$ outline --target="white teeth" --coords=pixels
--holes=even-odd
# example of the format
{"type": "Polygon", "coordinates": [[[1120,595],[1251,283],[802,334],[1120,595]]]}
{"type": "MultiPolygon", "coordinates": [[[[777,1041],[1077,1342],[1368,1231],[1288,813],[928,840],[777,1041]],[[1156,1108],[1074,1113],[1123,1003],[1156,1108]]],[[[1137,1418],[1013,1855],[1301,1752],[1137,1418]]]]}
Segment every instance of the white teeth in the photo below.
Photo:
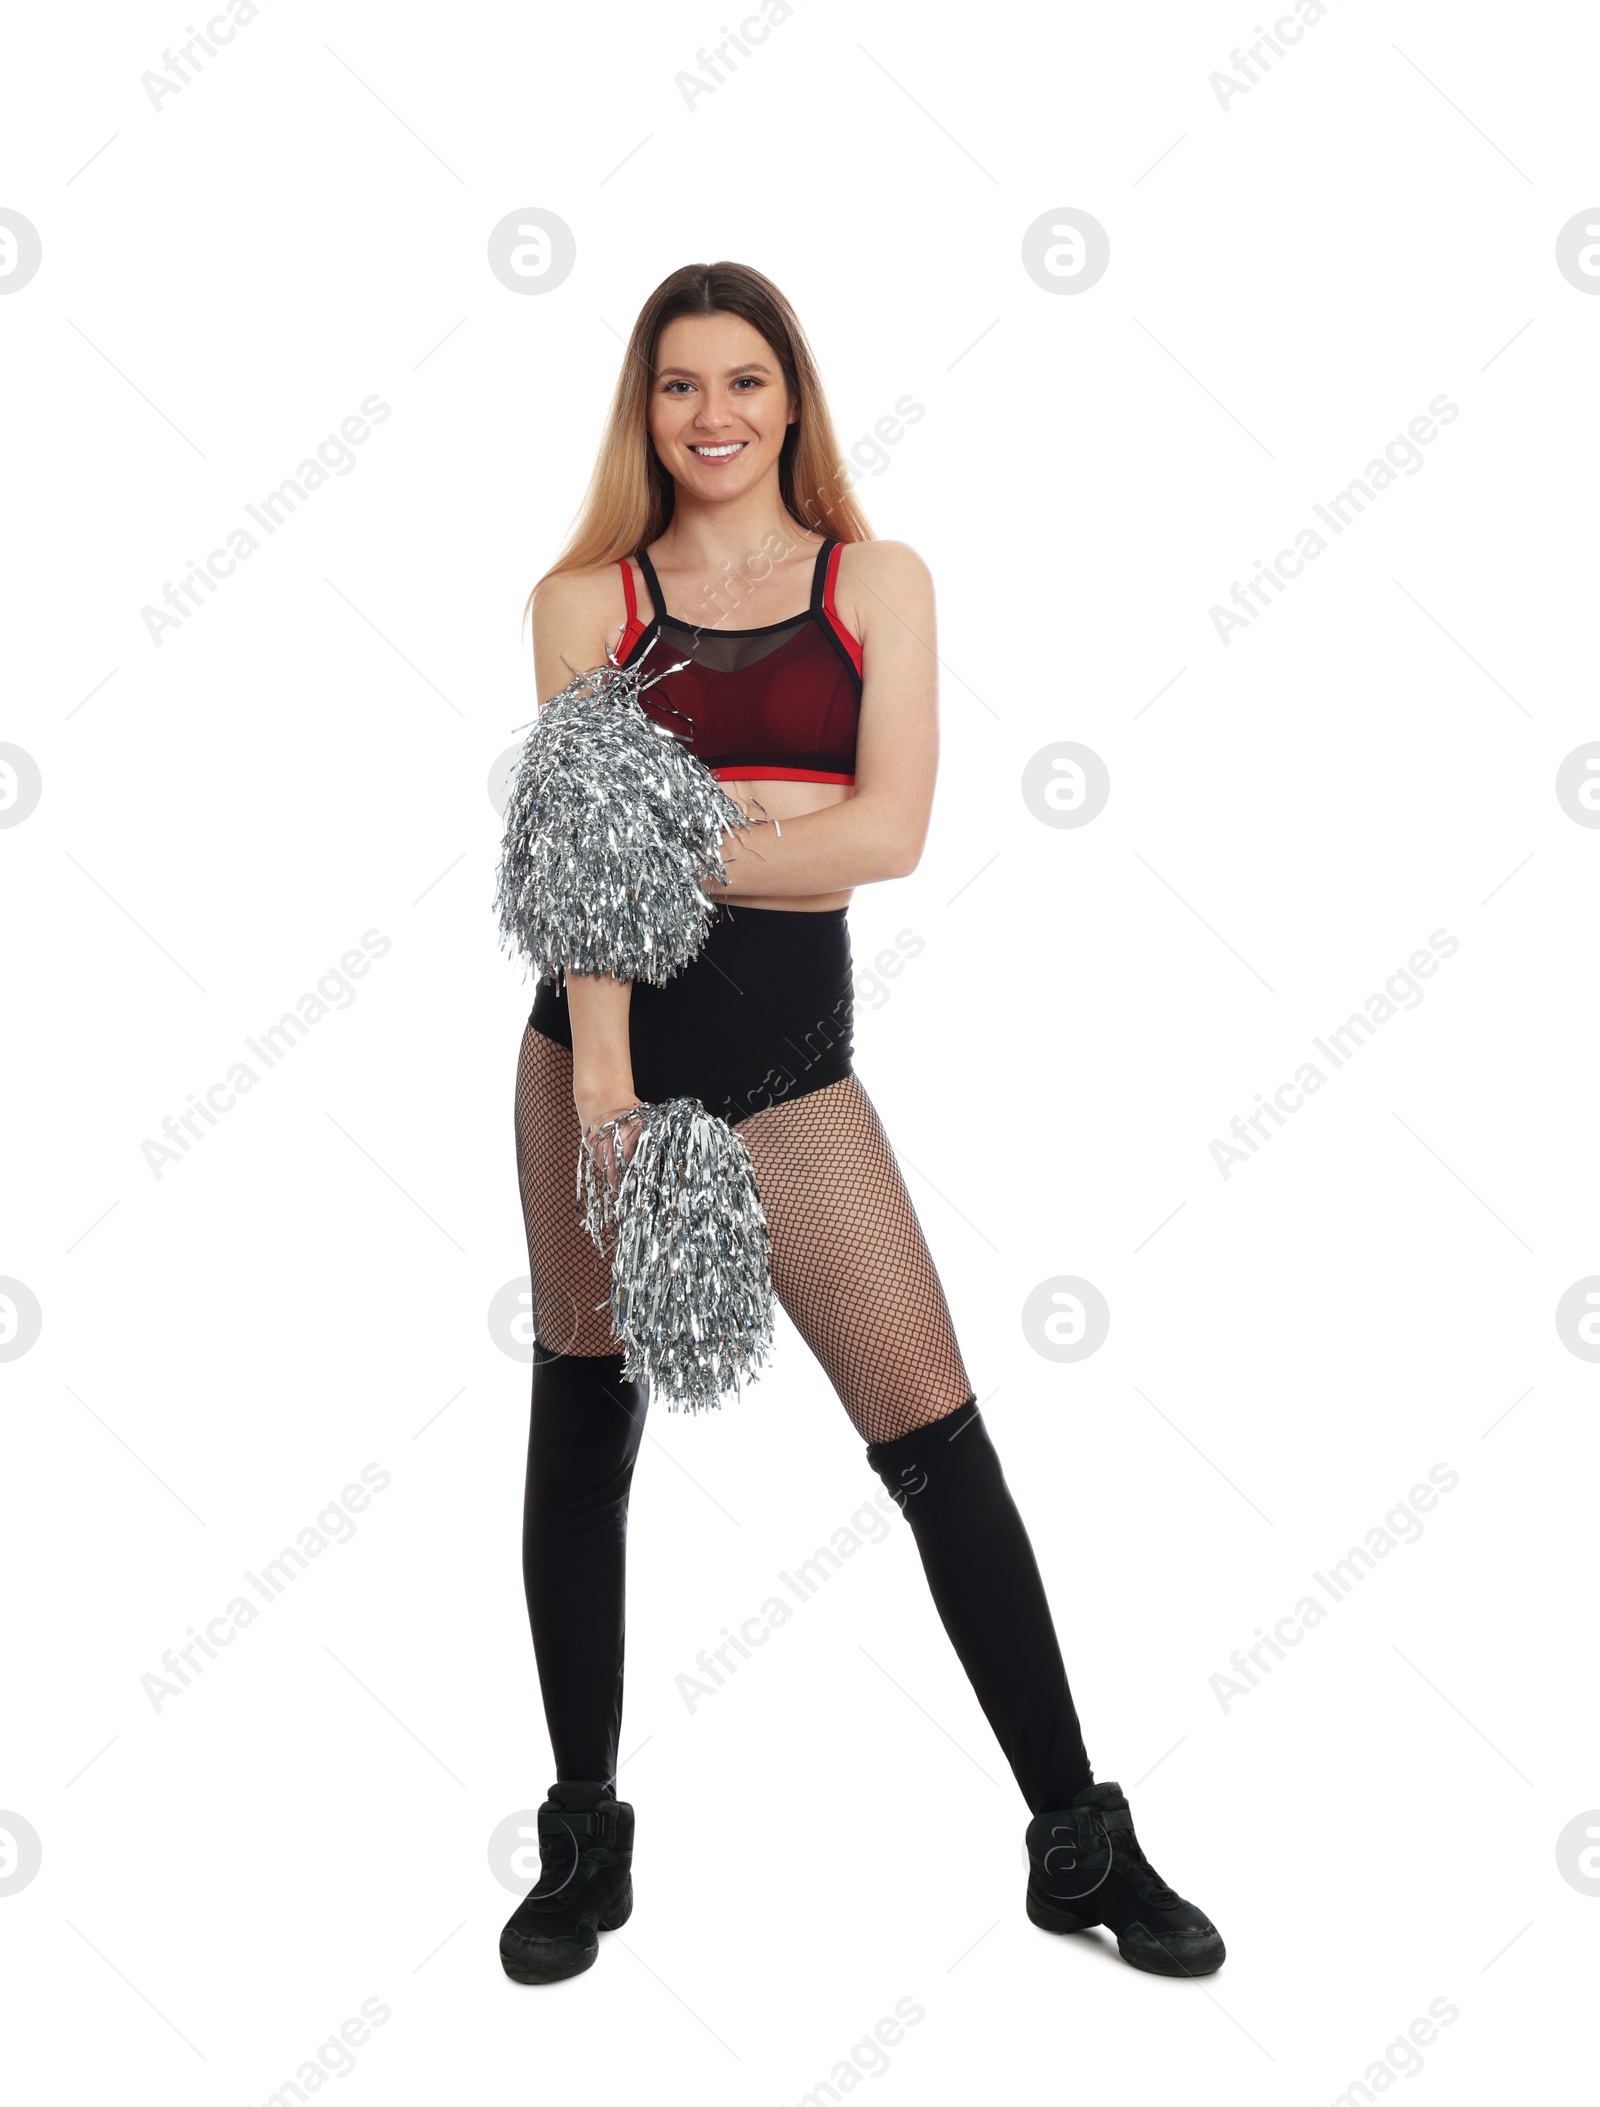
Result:
{"type": "Polygon", "coordinates": [[[741,450],[744,442],[720,446],[694,445],[691,449],[704,458],[716,459],[727,458],[741,450]]]}

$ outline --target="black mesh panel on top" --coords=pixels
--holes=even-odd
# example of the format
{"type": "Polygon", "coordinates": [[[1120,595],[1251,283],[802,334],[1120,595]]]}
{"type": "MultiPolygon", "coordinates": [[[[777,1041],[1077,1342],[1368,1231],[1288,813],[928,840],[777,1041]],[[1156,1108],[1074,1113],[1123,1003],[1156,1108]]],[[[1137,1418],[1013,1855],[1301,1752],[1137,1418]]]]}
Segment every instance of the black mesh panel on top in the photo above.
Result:
{"type": "MultiPolygon", "coordinates": [[[[770,1234],[773,1287],[794,1326],[823,1368],[862,1439],[878,1445],[947,1415],[973,1395],[940,1280],[883,1124],[859,1079],[853,1076],[757,1112],[736,1125],[750,1152],[770,1234]]],[[[620,1350],[608,1317],[609,1268],[575,1220],[574,1196],[581,1131],[572,1095],[572,1053],[529,1026],[524,1034],[517,1077],[515,1124],[519,1183],[525,1219],[537,1338],[555,1351],[596,1356],[620,1350]]]]}
{"type": "Polygon", "coordinates": [[[728,633],[711,626],[695,627],[672,620],[665,625],[646,662],[651,670],[662,670],[686,657],[717,672],[734,672],[759,662],[791,642],[814,619],[808,611],[790,620],[763,630],[728,633]]]}

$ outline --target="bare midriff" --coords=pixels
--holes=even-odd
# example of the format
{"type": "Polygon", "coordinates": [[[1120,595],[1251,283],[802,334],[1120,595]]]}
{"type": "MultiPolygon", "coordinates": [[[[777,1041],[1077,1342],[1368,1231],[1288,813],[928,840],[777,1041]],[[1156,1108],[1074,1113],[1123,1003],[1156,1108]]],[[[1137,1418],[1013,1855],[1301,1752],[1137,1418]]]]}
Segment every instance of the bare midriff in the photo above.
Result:
{"type": "MultiPolygon", "coordinates": [[[[735,802],[754,819],[784,821],[840,804],[855,796],[853,784],[786,779],[725,780],[721,786],[735,802]]],[[[812,896],[781,897],[745,895],[733,890],[718,896],[735,906],[742,904],[761,909],[804,911],[820,911],[847,906],[853,897],[854,887],[812,896]]],[[[764,828],[741,838],[747,854],[759,853],[764,828]]]]}

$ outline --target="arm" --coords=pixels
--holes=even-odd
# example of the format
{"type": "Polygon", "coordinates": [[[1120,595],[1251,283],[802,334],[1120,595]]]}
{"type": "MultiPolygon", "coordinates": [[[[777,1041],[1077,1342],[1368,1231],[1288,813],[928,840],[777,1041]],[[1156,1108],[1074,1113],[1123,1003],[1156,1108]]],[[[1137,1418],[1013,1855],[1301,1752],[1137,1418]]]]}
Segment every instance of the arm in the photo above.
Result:
{"type": "MultiPolygon", "coordinates": [[[[618,1114],[636,1101],[632,1075],[629,1027],[632,983],[605,976],[567,975],[566,981],[573,1042],[573,1095],[581,1127],[588,1128],[618,1114]]],[[[607,641],[616,642],[606,625],[609,608],[607,585],[616,585],[615,575],[562,573],[546,581],[534,592],[533,615],[536,690],[543,703],[566,686],[573,668],[586,669],[605,661],[607,641]]],[[[636,1128],[623,1131],[636,1140],[636,1128]]]]}
{"type": "Polygon", "coordinates": [[[920,859],[931,815],[938,756],[935,608],[931,574],[913,550],[898,542],[853,543],[865,672],[858,740],[855,796],[820,811],[723,835],[722,853],[730,884],[705,888],[713,898],[727,891],[770,897],[814,895],[911,873],[920,859]]]}

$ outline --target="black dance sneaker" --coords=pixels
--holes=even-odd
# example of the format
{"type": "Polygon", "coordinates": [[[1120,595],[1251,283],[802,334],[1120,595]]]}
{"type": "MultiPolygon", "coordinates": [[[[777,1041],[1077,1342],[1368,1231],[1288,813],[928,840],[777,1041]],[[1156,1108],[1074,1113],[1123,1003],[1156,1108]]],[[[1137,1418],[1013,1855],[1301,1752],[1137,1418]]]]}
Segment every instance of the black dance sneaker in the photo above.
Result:
{"type": "Polygon", "coordinates": [[[1108,1780],[1080,1790],[1069,1809],[1040,1812],[1030,1823],[1025,1837],[1030,1865],[1025,1907],[1031,1922],[1051,1932],[1067,1933],[1102,1924],[1115,1933],[1122,1958],[1139,1969],[1170,1976],[1200,1976],[1214,1972],[1226,1959],[1223,1939],[1203,1912],[1168,1886],[1150,1864],[1134,1832],[1129,1804],[1119,1785],[1108,1780]]]}
{"type": "Polygon", "coordinates": [[[629,1919],[634,1901],[630,1874],[635,1814],[631,1804],[615,1799],[604,1782],[557,1782],[537,1814],[541,1876],[501,1931],[500,1952],[506,1974],[516,1983],[544,1985],[589,1969],[598,1956],[598,1931],[616,1929],[629,1919]]]}

